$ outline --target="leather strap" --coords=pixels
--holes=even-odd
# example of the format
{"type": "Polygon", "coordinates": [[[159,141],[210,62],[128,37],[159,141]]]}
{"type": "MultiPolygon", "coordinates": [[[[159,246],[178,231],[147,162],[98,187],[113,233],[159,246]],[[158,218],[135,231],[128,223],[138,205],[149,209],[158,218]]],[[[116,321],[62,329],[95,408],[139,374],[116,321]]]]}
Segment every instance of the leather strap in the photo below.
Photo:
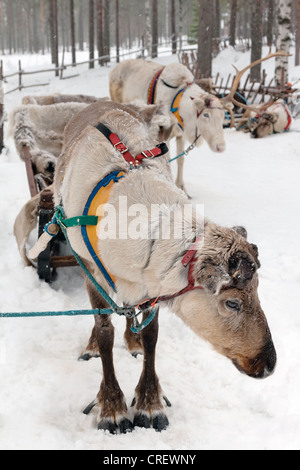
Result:
{"type": "Polygon", "coordinates": [[[107,128],[104,124],[100,123],[95,128],[100,131],[112,144],[116,150],[120,152],[127,163],[135,167],[140,165],[143,159],[154,158],[164,155],[168,152],[168,148],[166,144],[162,143],[158,145],[154,148],[150,150],[146,150],[142,152],[135,157],[133,157],[126,146],[115,133],[111,132],[109,128],[107,128]]]}

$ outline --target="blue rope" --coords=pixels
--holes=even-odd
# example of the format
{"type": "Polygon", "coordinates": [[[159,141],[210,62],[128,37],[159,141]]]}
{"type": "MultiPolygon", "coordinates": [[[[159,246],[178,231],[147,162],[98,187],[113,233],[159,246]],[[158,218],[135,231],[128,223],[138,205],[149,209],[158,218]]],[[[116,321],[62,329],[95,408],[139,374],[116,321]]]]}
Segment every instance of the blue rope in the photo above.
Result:
{"type": "Polygon", "coordinates": [[[65,316],[71,316],[94,315],[107,315],[115,313],[122,316],[133,319],[134,323],[131,327],[132,333],[138,333],[151,323],[155,316],[158,310],[158,305],[151,308],[149,315],[146,318],[141,324],[137,325],[136,322],[136,317],[142,312],[136,313],[129,307],[119,308],[115,310],[107,308],[99,309],[74,310],[64,311],[53,311],[31,312],[22,312],[0,313],[0,318],[27,318],[42,317],[65,316]]]}
{"type": "Polygon", "coordinates": [[[183,152],[177,156],[173,158],[168,160],[168,162],[171,162],[187,154],[185,150],[184,152],[183,152]]]}
{"type": "Polygon", "coordinates": [[[38,317],[59,316],[71,316],[82,315],[99,314],[99,309],[93,309],[95,310],[88,309],[90,310],[78,310],[62,311],[64,312],[58,311],[54,311],[32,312],[22,312],[4,313],[0,313],[0,318],[4,318],[33,317],[38,317]]]}

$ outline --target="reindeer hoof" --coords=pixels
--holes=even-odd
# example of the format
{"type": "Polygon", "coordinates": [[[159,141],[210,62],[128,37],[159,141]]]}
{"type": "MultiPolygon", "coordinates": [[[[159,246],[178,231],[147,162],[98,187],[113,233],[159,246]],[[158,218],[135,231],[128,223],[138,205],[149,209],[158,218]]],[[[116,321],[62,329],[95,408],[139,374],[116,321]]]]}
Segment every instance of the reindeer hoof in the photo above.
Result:
{"type": "Polygon", "coordinates": [[[78,361],[88,361],[92,358],[97,358],[101,356],[99,354],[95,354],[86,353],[82,354],[82,355],[78,357],[78,361]]]}
{"type": "Polygon", "coordinates": [[[163,396],[163,398],[165,402],[167,407],[171,407],[173,405],[171,403],[166,396],[163,396]]]}
{"type": "Polygon", "coordinates": [[[120,433],[124,434],[128,432],[132,432],[134,428],[134,426],[130,420],[126,418],[125,418],[120,421],[119,426],[120,433]]]}
{"type": "Polygon", "coordinates": [[[149,417],[146,415],[142,413],[138,413],[140,414],[135,415],[134,420],[134,426],[140,427],[149,428],[151,427],[151,423],[149,417]]]}
{"type": "Polygon", "coordinates": [[[137,358],[138,355],[142,355],[144,353],[137,351],[135,351],[130,354],[135,358],[137,358]]]}
{"type": "Polygon", "coordinates": [[[93,409],[96,404],[97,406],[97,402],[98,401],[94,400],[83,410],[83,414],[88,415],[92,409],[93,409]]]}
{"type": "Polygon", "coordinates": [[[158,415],[156,415],[153,419],[153,428],[158,432],[160,432],[164,430],[169,426],[169,422],[167,416],[162,413],[158,415]]]}
{"type": "Polygon", "coordinates": [[[108,431],[112,434],[116,434],[117,430],[117,424],[107,419],[104,419],[99,422],[97,427],[98,429],[99,430],[108,431]]]}

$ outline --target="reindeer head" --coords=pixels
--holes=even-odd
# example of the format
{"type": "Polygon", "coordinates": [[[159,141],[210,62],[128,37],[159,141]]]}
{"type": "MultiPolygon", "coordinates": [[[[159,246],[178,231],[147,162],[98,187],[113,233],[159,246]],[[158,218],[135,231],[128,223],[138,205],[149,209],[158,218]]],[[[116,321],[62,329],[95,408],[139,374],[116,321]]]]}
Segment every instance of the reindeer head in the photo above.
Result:
{"type": "Polygon", "coordinates": [[[220,153],[225,150],[225,142],[224,137],[223,124],[225,113],[224,108],[220,100],[214,95],[206,93],[197,85],[193,84],[184,91],[180,108],[180,113],[184,123],[184,129],[190,142],[193,142],[196,136],[201,136],[208,144],[212,151],[220,153]]]}
{"type": "MultiPolygon", "coordinates": [[[[150,136],[155,140],[162,142],[166,141],[169,139],[173,129],[177,123],[176,118],[169,112],[169,108],[165,105],[163,103],[159,103],[154,105],[146,105],[140,100],[135,100],[129,105],[127,104],[124,108],[125,110],[135,112],[145,122],[148,128],[150,136]]],[[[118,106],[122,107],[120,104],[118,106]]]]}
{"type": "Polygon", "coordinates": [[[276,362],[276,354],[266,318],[260,304],[257,292],[258,284],[257,270],[260,266],[257,247],[247,242],[245,230],[240,228],[229,229],[212,225],[206,230],[204,244],[199,253],[194,269],[195,281],[205,289],[195,290],[183,296],[180,301],[180,310],[179,314],[188,325],[199,335],[210,342],[217,351],[229,358],[239,370],[254,378],[265,378],[273,372],[276,362]]]}
{"type": "Polygon", "coordinates": [[[258,118],[257,122],[253,125],[253,129],[251,131],[251,136],[255,138],[261,138],[274,133],[274,125],[275,124],[277,120],[277,116],[275,113],[269,112],[263,112],[258,118]]]}
{"type": "Polygon", "coordinates": [[[140,116],[143,118],[149,129],[150,134],[153,139],[160,142],[167,141],[170,137],[171,134],[174,127],[177,123],[176,118],[169,112],[169,108],[161,103],[154,105],[140,105],[139,110],[140,116]]]}

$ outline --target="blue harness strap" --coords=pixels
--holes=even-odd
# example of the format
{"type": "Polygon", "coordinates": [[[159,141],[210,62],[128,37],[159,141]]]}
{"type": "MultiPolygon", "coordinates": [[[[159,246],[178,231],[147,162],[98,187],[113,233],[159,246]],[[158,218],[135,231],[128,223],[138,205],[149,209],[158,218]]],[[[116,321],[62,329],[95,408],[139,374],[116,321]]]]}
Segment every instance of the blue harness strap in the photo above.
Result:
{"type": "MultiPolygon", "coordinates": [[[[112,278],[106,269],[99,256],[96,251],[96,247],[94,246],[90,237],[88,233],[87,225],[81,225],[81,231],[83,239],[93,259],[108,283],[116,293],[117,291],[115,284],[112,278]]],[[[102,188],[106,186],[113,181],[114,183],[125,176],[119,175],[120,171],[114,171],[108,175],[98,183],[90,195],[86,204],[83,212],[83,216],[88,216],[89,211],[92,203],[99,192],[102,188]]]]}

